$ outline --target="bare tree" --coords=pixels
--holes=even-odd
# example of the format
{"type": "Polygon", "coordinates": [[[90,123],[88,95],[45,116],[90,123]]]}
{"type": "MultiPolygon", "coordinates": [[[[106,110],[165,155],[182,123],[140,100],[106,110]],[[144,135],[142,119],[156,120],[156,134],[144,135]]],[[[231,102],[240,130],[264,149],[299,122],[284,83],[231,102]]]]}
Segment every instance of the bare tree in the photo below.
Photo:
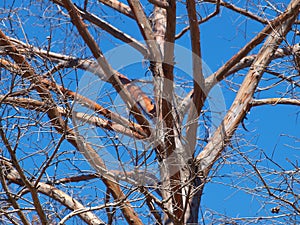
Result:
{"type": "MultiPolygon", "coordinates": [[[[250,223],[295,224],[300,220],[299,192],[300,188],[298,159],[299,134],[281,132],[280,137],[285,137],[283,145],[289,151],[277,153],[278,137],[274,135],[266,142],[273,151],[268,151],[259,145],[258,138],[270,132],[284,120],[280,105],[289,105],[294,113],[288,121],[297,129],[296,117],[299,104],[299,19],[300,0],[292,0],[288,3],[275,1],[236,1],[208,0],[199,1],[131,0],[124,2],[113,0],[63,0],[37,1],[1,1],[0,60],[1,71],[0,116],[1,157],[0,162],[1,200],[0,219],[3,224],[123,224],[125,220],[129,224],[246,224],[250,223]],[[252,200],[256,212],[241,215],[212,209],[210,203],[217,199],[221,204],[224,200],[218,195],[221,189],[229,196],[238,191],[252,200]],[[266,113],[255,111],[263,107],[272,111],[273,126],[258,127],[255,131],[256,119],[265,120],[266,113]],[[219,38],[220,43],[215,42],[223,29],[236,32],[236,41],[219,38]],[[207,56],[221,59],[212,72],[205,63],[207,56]],[[208,38],[214,41],[207,55],[208,38]],[[205,199],[207,190],[215,193],[205,199]],[[222,46],[227,52],[220,51],[218,46],[222,46]],[[229,18],[235,21],[228,25],[229,18]],[[239,50],[231,49],[237,45],[239,50]]],[[[252,206],[241,199],[226,207],[226,211],[234,211],[252,206]]]]}

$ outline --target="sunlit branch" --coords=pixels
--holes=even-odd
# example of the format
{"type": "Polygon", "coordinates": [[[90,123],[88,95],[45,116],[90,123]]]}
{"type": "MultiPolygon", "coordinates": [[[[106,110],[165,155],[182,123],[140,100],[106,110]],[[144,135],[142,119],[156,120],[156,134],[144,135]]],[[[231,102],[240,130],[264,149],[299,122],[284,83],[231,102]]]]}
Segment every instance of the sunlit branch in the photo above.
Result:
{"type": "MultiPolygon", "coordinates": [[[[156,177],[153,177],[153,174],[149,173],[149,174],[144,171],[126,171],[125,175],[124,172],[120,171],[112,171],[113,173],[117,175],[117,179],[134,184],[135,185],[139,185],[141,181],[142,182],[149,186],[150,183],[150,187],[156,189],[158,188],[156,183],[158,182],[156,177]],[[137,180],[137,175],[142,180],[142,181],[137,180]],[[149,179],[153,181],[148,182],[144,179],[149,179]],[[133,181],[135,182],[129,182],[128,177],[133,181]],[[155,186],[153,186],[154,184],[155,182],[155,186]]],[[[146,198],[147,204],[153,215],[156,219],[161,225],[161,219],[157,210],[153,204],[153,202],[158,203],[160,208],[163,204],[150,192],[145,190],[145,187],[141,192],[146,195],[146,198]]],[[[86,174],[88,175],[72,176],[74,177],[63,178],[55,181],[54,183],[57,184],[63,184],[73,182],[77,182],[84,181],[101,177],[101,175],[95,174],[86,174]]],[[[106,204],[107,208],[110,204],[106,204]]]]}
{"type": "Polygon", "coordinates": [[[170,194],[172,197],[172,210],[176,218],[180,220],[182,217],[183,201],[182,192],[179,187],[182,182],[179,165],[181,165],[181,159],[180,153],[176,152],[176,138],[179,143],[179,134],[174,130],[175,126],[179,127],[175,118],[173,99],[174,93],[174,49],[176,25],[176,1],[173,0],[169,1],[169,6],[166,10],[157,8],[156,7],[153,13],[157,13],[154,27],[162,29],[156,29],[157,36],[156,40],[159,40],[160,36],[164,37],[164,39],[161,43],[161,49],[164,58],[163,65],[163,72],[162,89],[158,92],[161,104],[161,117],[165,124],[164,131],[164,141],[163,148],[158,148],[159,154],[163,156],[163,164],[161,169],[162,175],[168,177],[170,184],[170,186],[166,188],[173,191],[165,194],[164,199],[167,199],[170,194]],[[171,162],[167,162],[168,157],[174,157],[171,162]],[[169,171],[178,171],[173,174],[169,171]],[[174,155],[178,155],[175,158],[174,155]],[[165,24],[163,24],[165,19],[165,24]]]}
{"type": "MultiPolygon", "coordinates": [[[[108,109],[103,107],[97,103],[79,94],[65,88],[57,84],[45,79],[41,80],[45,85],[49,85],[51,88],[49,89],[53,89],[58,93],[60,91],[67,96],[72,99],[78,102],[86,107],[91,109],[95,111],[95,113],[102,115],[108,119],[117,122],[112,124],[109,120],[103,123],[100,122],[100,124],[107,124],[102,127],[110,128],[110,125],[113,125],[117,127],[121,127],[125,130],[132,129],[133,133],[138,134],[139,138],[143,137],[143,135],[145,139],[147,136],[140,125],[130,121],[127,119],[116,113],[108,109]]],[[[97,118],[94,116],[89,115],[91,116],[86,116],[87,118],[89,117],[88,121],[92,118],[97,118]]],[[[99,120],[106,121],[99,118],[96,119],[99,120]]],[[[98,124],[98,122],[95,123],[98,124]]],[[[119,130],[121,129],[116,129],[119,130]]]]}
{"type": "Polygon", "coordinates": [[[281,20],[285,20],[286,14],[281,14],[281,15],[271,22],[262,30],[250,41],[237,53],[230,59],[212,75],[206,78],[205,83],[206,88],[209,90],[217,83],[225,78],[228,71],[229,71],[233,68],[253,49],[258,45],[266,38],[269,33],[273,31],[274,27],[277,27],[281,20]]]}
{"type": "MultiPolygon", "coordinates": [[[[206,86],[207,85],[214,86],[214,81],[217,77],[218,80],[219,81],[224,79],[234,73],[240,70],[250,66],[254,61],[256,59],[257,55],[248,55],[250,56],[246,56],[240,59],[240,61],[238,62],[229,69],[223,76],[224,77],[218,76],[217,76],[217,72],[211,75],[205,79],[206,86]]],[[[273,56],[272,55],[272,60],[284,57],[290,55],[295,55],[299,54],[300,50],[300,45],[298,44],[292,46],[288,46],[284,48],[277,49],[273,56]]]]}
{"type": "Polygon", "coordinates": [[[123,3],[116,0],[97,0],[100,2],[125,15],[133,19],[135,19],[135,17],[131,10],[131,8],[127,5],[123,3]]]}
{"type": "MultiPolygon", "coordinates": [[[[116,71],[113,70],[108,62],[97,44],[89,32],[86,26],[80,17],[79,14],[74,5],[70,0],[63,0],[66,9],[67,9],[73,23],[76,27],[79,33],[91,51],[107,77],[107,80],[111,80],[114,87],[121,96],[126,105],[138,122],[143,128],[147,135],[151,134],[149,122],[147,120],[141,113],[137,107],[135,102],[120,80],[116,75],[116,71]]],[[[129,203],[124,202],[121,207],[123,214],[128,222],[131,223],[142,224],[142,222],[133,209],[129,203]]],[[[112,184],[110,180],[109,183],[106,183],[108,188],[118,190],[119,194],[113,191],[111,192],[116,200],[122,199],[124,197],[125,197],[119,186],[120,185],[112,184]]]]}
{"type": "MultiPolygon", "coordinates": [[[[186,124],[187,124],[186,133],[187,145],[185,150],[187,159],[190,159],[190,163],[189,163],[192,168],[194,167],[192,159],[193,159],[197,138],[198,119],[206,97],[205,88],[204,78],[202,68],[201,41],[200,43],[200,29],[197,21],[197,17],[196,4],[195,0],[187,0],[186,8],[188,14],[190,29],[190,37],[192,52],[192,60],[193,82],[193,90],[194,90],[191,101],[193,103],[189,105],[189,111],[186,124]]],[[[198,218],[197,212],[195,210],[200,203],[200,199],[198,195],[193,195],[190,200],[190,195],[191,189],[187,189],[186,192],[187,198],[184,199],[182,210],[183,216],[185,223],[189,223],[191,218],[198,218]],[[194,207],[191,207],[191,203],[195,205],[194,207]],[[189,213],[185,212],[189,211],[189,213]]],[[[194,177],[194,172],[196,171],[191,171],[189,176],[194,177]]],[[[179,109],[180,113],[182,111],[179,109]]]]}
{"type": "Polygon", "coordinates": [[[231,106],[222,123],[215,132],[211,139],[200,154],[196,158],[200,170],[206,175],[208,174],[213,164],[218,158],[234,133],[237,127],[241,122],[251,107],[252,98],[255,91],[265,69],[271,61],[279,45],[287,33],[289,32],[292,25],[295,21],[297,17],[300,6],[300,0],[295,0],[290,3],[285,12],[275,19],[276,23],[276,26],[272,27],[272,31],[258,53],[256,58],[252,65],[239,90],[234,101],[231,106]]]}
{"type": "Polygon", "coordinates": [[[191,156],[193,155],[194,147],[196,143],[196,131],[198,126],[197,119],[204,104],[205,98],[206,98],[204,78],[202,70],[202,59],[201,55],[200,34],[200,30],[197,22],[196,5],[194,0],[187,0],[187,10],[189,19],[191,34],[192,57],[193,63],[192,61],[193,71],[193,93],[192,100],[193,104],[190,107],[187,124],[189,124],[187,131],[187,137],[189,140],[189,147],[188,151],[190,151],[189,154],[191,156]]]}
{"type": "Polygon", "coordinates": [[[299,75],[300,74],[295,74],[290,76],[286,76],[283,74],[278,72],[274,72],[276,71],[266,69],[265,72],[269,74],[273,75],[281,79],[281,80],[275,83],[275,85],[276,85],[284,81],[288,82],[293,85],[299,87],[300,87],[300,81],[296,81],[290,77],[294,76],[296,79],[299,75]]]}
{"type": "Polygon", "coordinates": [[[253,99],[250,104],[252,105],[250,106],[254,106],[271,105],[278,105],[282,104],[287,105],[291,105],[300,106],[300,101],[299,99],[283,98],[269,98],[267,99],[253,99]]]}
{"type": "Polygon", "coordinates": [[[140,188],[141,193],[142,193],[150,199],[162,209],[168,216],[168,217],[173,219],[173,221],[178,221],[178,220],[175,216],[170,210],[169,208],[166,208],[164,202],[170,201],[168,200],[170,199],[165,199],[162,201],[160,200],[147,189],[146,187],[142,186],[140,188]]]}
{"type": "Polygon", "coordinates": [[[145,196],[145,200],[148,207],[150,211],[154,217],[156,221],[156,224],[159,225],[163,225],[163,222],[161,217],[157,209],[154,204],[153,198],[147,194],[148,192],[142,191],[146,189],[147,188],[140,188],[142,189],[141,191],[145,196]]]}
{"type": "MultiPolygon", "coordinates": [[[[33,1],[24,0],[11,5],[2,3],[2,30],[11,35],[11,39],[0,31],[0,138],[0,185],[2,189],[0,204],[0,223],[23,224],[58,224],[79,223],[111,225],[115,223],[172,225],[242,223],[289,221],[296,224],[300,213],[297,189],[299,168],[294,152],[300,149],[297,145],[300,137],[285,132],[274,138],[261,138],[257,141],[261,128],[267,130],[262,135],[273,129],[263,122],[258,124],[258,129],[247,130],[244,123],[249,123],[252,117],[273,119],[274,124],[282,122],[282,109],[296,110],[295,117],[299,108],[300,66],[299,22],[300,0],[281,1],[185,0],[67,0],[33,1]],[[256,196],[259,200],[242,206],[258,209],[256,215],[235,216],[235,204],[225,204],[231,214],[212,209],[205,202],[218,203],[218,195],[203,188],[213,188],[217,184],[230,199],[235,189],[242,196],[256,196]],[[213,66],[213,73],[202,60],[202,56],[213,66]],[[273,109],[270,116],[264,109],[273,109]],[[203,46],[206,54],[201,55],[203,46]]],[[[289,127],[293,123],[290,118],[285,118],[289,127]]],[[[279,132],[271,132],[271,136],[276,136],[279,132]]]]}
{"type": "MultiPolygon", "coordinates": [[[[143,183],[152,187],[151,188],[157,189],[158,187],[158,182],[159,182],[156,176],[155,176],[151,173],[143,170],[127,171],[126,172],[117,170],[111,170],[110,172],[116,175],[116,180],[120,180],[128,182],[132,184],[138,185],[142,183],[143,183]]],[[[94,173],[96,174],[91,174],[76,176],[66,178],[62,178],[53,182],[56,184],[63,184],[73,182],[77,182],[98,178],[102,177],[100,176],[102,175],[94,173]]]]}
{"type": "MultiPolygon", "coordinates": [[[[285,18],[286,14],[283,14],[271,22],[271,24],[266,26],[264,29],[245,46],[229,60],[221,67],[214,73],[206,78],[205,81],[206,92],[208,93],[217,83],[223,80],[232,74],[240,70],[250,66],[254,61],[256,59],[257,55],[246,56],[251,50],[262,42],[268,33],[272,31],[272,27],[278,25],[279,21],[285,18]]],[[[274,59],[280,58],[288,55],[299,54],[300,49],[300,45],[296,43],[296,45],[276,50],[276,52],[271,56],[273,60],[274,59]]],[[[191,90],[187,95],[181,103],[180,112],[186,112],[188,107],[190,106],[194,90],[191,90]]]]}
{"type": "MultiPolygon", "coordinates": [[[[48,196],[57,201],[69,209],[74,211],[80,209],[87,209],[77,214],[80,218],[88,224],[95,224],[104,225],[105,223],[88,209],[84,207],[81,203],[64,192],[48,184],[42,182],[38,182],[37,188],[37,192],[41,193],[48,196]]],[[[3,157],[0,161],[3,166],[4,164],[5,170],[6,172],[5,177],[8,181],[12,182],[21,186],[25,186],[25,185],[21,178],[19,173],[14,169],[12,165],[7,158],[7,160],[6,161],[3,157]]],[[[26,189],[24,193],[22,194],[26,193],[26,189]]]]}
{"type": "MultiPolygon", "coordinates": [[[[174,90],[173,85],[174,87],[174,63],[175,65],[174,58],[175,58],[174,53],[175,32],[176,28],[176,0],[169,0],[169,6],[166,11],[166,13],[160,13],[160,15],[166,19],[166,24],[161,24],[166,26],[164,32],[165,32],[164,37],[164,45],[162,50],[164,59],[163,64],[163,70],[164,76],[162,94],[162,118],[164,118],[168,130],[169,136],[167,139],[169,139],[168,143],[174,143],[174,135],[172,131],[175,125],[174,114],[169,112],[172,112],[172,107],[174,90]]],[[[163,20],[163,18],[160,19],[163,20]]],[[[159,9],[162,10],[164,9],[159,9]]]]}
{"type": "Polygon", "coordinates": [[[168,9],[169,5],[169,3],[167,1],[163,0],[148,0],[149,2],[156,6],[160,7],[161,8],[168,9]]]}
{"type": "Polygon", "coordinates": [[[146,15],[145,14],[143,9],[139,1],[140,0],[128,0],[130,7],[135,15],[137,24],[143,36],[145,41],[148,46],[148,49],[150,53],[150,61],[154,61],[161,62],[161,54],[159,49],[158,46],[155,41],[155,37],[152,30],[151,25],[146,15]]]}
{"type": "Polygon", "coordinates": [[[262,183],[264,187],[267,191],[269,195],[270,196],[291,206],[296,212],[300,213],[300,209],[296,206],[296,202],[292,202],[284,198],[279,195],[277,195],[274,193],[273,193],[271,189],[263,177],[261,173],[255,164],[252,163],[247,157],[242,154],[241,154],[242,156],[245,160],[253,169],[257,175],[259,179],[262,183]]]}

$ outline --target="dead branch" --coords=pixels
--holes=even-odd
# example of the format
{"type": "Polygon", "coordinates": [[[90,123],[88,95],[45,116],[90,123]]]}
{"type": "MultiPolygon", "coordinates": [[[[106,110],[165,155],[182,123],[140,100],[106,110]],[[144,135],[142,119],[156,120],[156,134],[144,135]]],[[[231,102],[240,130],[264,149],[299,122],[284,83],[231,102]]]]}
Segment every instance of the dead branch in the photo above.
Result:
{"type": "MultiPolygon", "coordinates": [[[[35,74],[34,71],[25,59],[17,50],[11,43],[2,31],[0,29],[0,46],[6,49],[9,55],[18,65],[18,66],[24,70],[24,73],[21,75],[25,78],[36,85],[35,89],[43,100],[55,106],[55,104],[50,93],[41,83],[39,79],[35,74]]],[[[1,126],[0,132],[3,140],[13,160],[13,163],[21,177],[26,186],[29,190],[32,196],[34,204],[36,208],[37,212],[42,224],[47,224],[47,218],[43,210],[36,191],[34,186],[29,182],[22,171],[22,168],[19,166],[18,161],[6,138],[1,126]]],[[[60,128],[65,127],[60,114],[55,108],[51,108],[47,113],[52,120],[53,126],[58,128],[63,134],[64,130],[60,128]]]]}

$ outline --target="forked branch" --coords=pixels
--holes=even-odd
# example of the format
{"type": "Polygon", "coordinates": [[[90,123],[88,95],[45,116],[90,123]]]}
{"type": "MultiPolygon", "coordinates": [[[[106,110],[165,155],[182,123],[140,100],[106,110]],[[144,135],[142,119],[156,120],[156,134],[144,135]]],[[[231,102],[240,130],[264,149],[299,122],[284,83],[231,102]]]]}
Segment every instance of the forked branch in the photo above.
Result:
{"type": "Polygon", "coordinates": [[[73,3],[69,0],[63,0],[65,7],[68,11],[71,18],[73,24],[76,26],[78,31],[85,42],[90,49],[98,63],[101,67],[107,79],[110,80],[114,87],[120,95],[130,111],[133,115],[137,121],[143,128],[145,133],[150,136],[151,132],[149,123],[147,119],[143,115],[139,109],[137,104],[123,84],[118,76],[116,71],[112,68],[106,59],[101,50],[89,32],[86,26],[80,17],[78,12],[73,3]]]}
{"type": "MultiPolygon", "coordinates": [[[[141,43],[129,35],[123,32],[109,23],[93,14],[77,6],[73,6],[75,7],[82,18],[99,27],[113,36],[118,39],[128,44],[137,50],[146,58],[148,58],[148,51],[146,47],[141,43]]],[[[59,5],[64,7],[63,3],[59,0],[51,0],[55,3],[59,5]]],[[[106,2],[110,2],[112,1],[108,1],[106,2]]],[[[122,4],[124,3],[119,3],[122,4]]]]}
{"type": "MultiPolygon", "coordinates": [[[[300,0],[293,0],[289,5],[284,13],[274,20],[276,21],[276,26],[272,27],[272,31],[258,53],[257,57],[251,66],[249,71],[242,84],[233,103],[225,117],[222,123],[216,131],[209,142],[200,154],[196,158],[199,169],[206,175],[208,174],[213,164],[218,158],[228,143],[238,126],[244,118],[246,114],[250,109],[253,95],[265,69],[271,61],[274,54],[275,54],[276,50],[283,39],[290,30],[298,15],[300,6],[300,0]]],[[[270,27],[263,30],[269,31],[270,27]]]]}
{"type": "MultiPolygon", "coordinates": [[[[33,53],[37,55],[45,60],[50,61],[58,64],[51,69],[51,70],[44,74],[48,78],[49,73],[51,74],[56,72],[60,69],[67,68],[76,68],[84,70],[92,73],[98,76],[101,80],[109,82],[113,85],[112,80],[107,80],[107,79],[103,71],[97,62],[93,60],[77,58],[72,56],[66,55],[44,50],[35,46],[26,44],[25,43],[13,38],[9,38],[15,45],[19,52],[25,55],[29,53],[31,54],[33,53]]],[[[116,71],[116,75],[130,94],[134,99],[151,118],[155,115],[155,106],[150,98],[136,85],[130,79],[124,75],[116,71]]],[[[6,54],[5,53],[0,51],[0,53],[6,54]]]]}

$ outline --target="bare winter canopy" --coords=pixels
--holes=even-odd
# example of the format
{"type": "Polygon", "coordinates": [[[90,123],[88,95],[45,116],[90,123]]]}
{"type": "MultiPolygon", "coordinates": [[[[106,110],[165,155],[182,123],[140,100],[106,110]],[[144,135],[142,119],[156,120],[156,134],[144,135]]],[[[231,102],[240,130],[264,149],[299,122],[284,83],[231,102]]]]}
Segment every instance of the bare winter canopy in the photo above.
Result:
{"type": "Polygon", "coordinates": [[[300,220],[299,133],[297,117],[300,104],[300,69],[299,18],[300,0],[282,1],[256,1],[188,0],[184,1],[162,0],[137,1],[98,0],[37,0],[15,1],[5,0],[0,2],[0,155],[0,224],[163,224],[248,224],[252,223],[295,224],[300,220]]]}

